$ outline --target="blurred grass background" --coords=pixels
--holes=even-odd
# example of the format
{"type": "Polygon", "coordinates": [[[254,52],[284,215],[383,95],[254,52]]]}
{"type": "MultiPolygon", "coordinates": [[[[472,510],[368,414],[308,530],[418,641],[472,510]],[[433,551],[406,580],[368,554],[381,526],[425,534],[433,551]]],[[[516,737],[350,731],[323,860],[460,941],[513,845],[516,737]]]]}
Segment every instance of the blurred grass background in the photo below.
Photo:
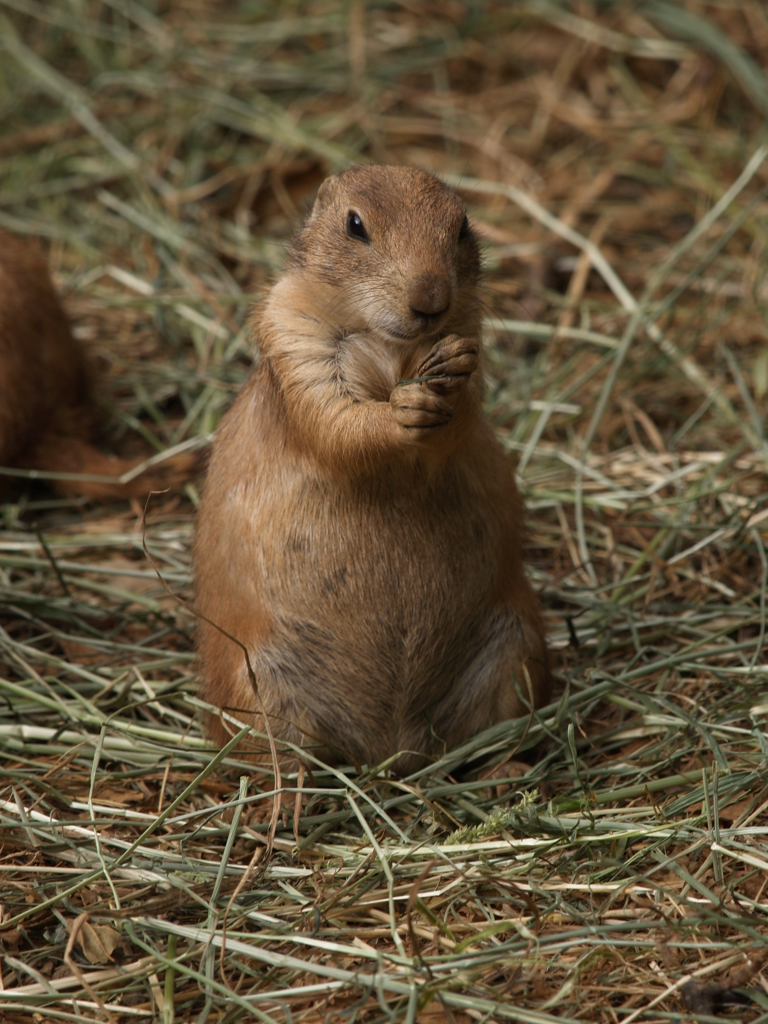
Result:
{"type": "MultiPolygon", "coordinates": [[[[554,703],[531,721],[506,723],[408,780],[311,764],[276,788],[231,756],[209,750],[196,718],[192,619],[164,592],[142,551],[141,508],[63,502],[35,489],[0,509],[1,1013],[6,1020],[375,1021],[768,1020],[768,816],[768,665],[765,657],[768,512],[767,194],[768,14],[762,2],[445,2],[141,3],[136,0],[0,0],[0,227],[47,239],[53,276],[79,336],[99,367],[110,447],[130,453],[209,436],[253,362],[247,312],[279,271],[292,233],[325,175],[357,161],[405,163],[432,169],[458,187],[484,244],[489,416],[516,463],[530,509],[530,571],[542,595],[562,686],[554,703]]],[[[152,503],[147,545],[170,587],[190,599],[194,489],[152,503]]]]}

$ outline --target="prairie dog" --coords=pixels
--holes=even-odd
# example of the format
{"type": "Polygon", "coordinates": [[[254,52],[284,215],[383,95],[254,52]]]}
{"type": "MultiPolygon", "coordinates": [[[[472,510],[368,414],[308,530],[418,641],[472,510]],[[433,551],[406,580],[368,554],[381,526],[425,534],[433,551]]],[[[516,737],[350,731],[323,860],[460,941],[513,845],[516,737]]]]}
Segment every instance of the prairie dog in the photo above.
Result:
{"type": "MultiPolygon", "coordinates": [[[[68,320],[53,287],[44,255],[37,243],[0,231],[0,466],[118,478],[140,461],[119,459],[100,452],[92,442],[98,433],[99,417],[92,395],[93,377],[84,351],[72,335],[68,320]]],[[[49,479],[50,488],[64,496],[82,495],[95,498],[126,497],[145,498],[149,491],[179,484],[192,475],[200,459],[195,453],[182,453],[141,474],[128,483],[49,479]]],[[[0,496],[14,491],[12,478],[0,475],[0,496]]]]}
{"type": "MultiPolygon", "coordinates": [[[[550,690],[549,660],[538,602],[523,572],[522,548],[524,510],[507,456],[481,414],[480,310],[476,294],[480,263],[478,245],[459,197],[433,175],[402,166],[360,166],[326,180],[295,243],[286,272],[272,289],[254,323],[261,361],[218,428],[199,513],[195,546],[197,605],[203,615],[246,645],[274,735],[318,749],[327,757],[372,764],[401,752],[394,769],[405,773],[487,727],[545,702],[550,690]]],[[[203,700],[263,727],[241,649],[212,625],[197,623],[203,700]]],[[[213,718],[209,726],[218,742],[229,737],[224,720],[213,718]]]]}

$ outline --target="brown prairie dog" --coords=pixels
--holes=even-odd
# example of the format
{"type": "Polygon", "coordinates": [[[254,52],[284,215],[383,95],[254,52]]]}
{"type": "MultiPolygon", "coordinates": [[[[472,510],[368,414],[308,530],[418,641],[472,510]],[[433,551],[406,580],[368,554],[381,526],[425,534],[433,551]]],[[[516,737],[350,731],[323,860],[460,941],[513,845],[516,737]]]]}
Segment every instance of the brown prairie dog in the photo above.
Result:
{"type": "MultiPolygon", "coordinates": [[[[405,772],[497,722],[526,712],[520,693],[539,707],[550,691],[549,662],[538,602],[525,576],[522,561],[523,507],[508,459],[481,414],[480,311],[476,293],[480,253],[460,199],[434,176],[411,168],[362,166],[325,181],[295,244],[287,270],[270,292],[254,325],[262,359],[218,429],[199,514],[195,552],[198,606],[203,615],[246,645],[274,735],[320,750],[324,756],[372,764],[403,751],[395,767],[405,772]]],[[[241,649],[214,627],[201,620],[198,635],[203,699],[263,728],[241,649]]],[[[222,743],[232,730],[214,717],[210,729],[222,743]]]]}
{"type": "MultiPolygon", "coordinates": [[[[99,416],[92,395],[92,375],[84,351],[72,335],[68,321],[51,282],[46,261],[38,244],[0,231],[0,466],[116,478],[133,468],[139,460],[123,460],[101,453],[92,443],[98,432],[99,416]]],[[[145,498],[150,491],[180,484],[194,473],[200,458],[195,453],[183,453],[147,470],[127,483],[56,479],[47,480],[52,489],[65,496],[82,495],[96,498],[123,497],[145,498]]],[[[0,475],[0,495],[13,493],[13,478],[0,475]]]]}

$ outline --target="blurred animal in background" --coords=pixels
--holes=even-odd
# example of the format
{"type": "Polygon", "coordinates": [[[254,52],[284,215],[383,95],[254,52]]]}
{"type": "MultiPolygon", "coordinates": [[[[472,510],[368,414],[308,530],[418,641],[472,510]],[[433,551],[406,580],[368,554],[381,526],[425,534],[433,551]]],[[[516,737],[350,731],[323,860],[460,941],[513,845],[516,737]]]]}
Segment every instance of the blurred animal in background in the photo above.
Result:
{"type": "MultiPolygon", "coordinates": [[[[105,453],[96,446],[101,417],[93,396],[96,376],[83,348],[73,336],[70,325],[52,283],[45,256],[38,242],[0,231],[0,467],[36,470],[65,476],[46,478],[46,483],[59,495],[106,499],[119,497],[145,499],[149,492],[183,485],[200,467],[200,454],[194,451],[178,453],[145,469],[126,483],[117,479],[135,468],[144,460],[122,459],[105,453]],[[98,478],[92,480],[66,478],[67,473],[98,478]]],[[[8,496],[18,488],[18,481],[0,474],[0,495],[8,496]]]]}

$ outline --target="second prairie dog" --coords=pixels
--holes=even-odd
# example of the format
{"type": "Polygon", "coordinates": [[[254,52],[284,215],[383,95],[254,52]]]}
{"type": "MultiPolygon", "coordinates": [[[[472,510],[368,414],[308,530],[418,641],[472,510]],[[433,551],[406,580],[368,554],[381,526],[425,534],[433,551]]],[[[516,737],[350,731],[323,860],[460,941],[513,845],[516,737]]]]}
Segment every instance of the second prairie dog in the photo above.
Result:
{"type": "MultiPolygon", "coordinates": [[[[129,481],[121,484],[117,478],[134,468],[140,460],[119,459],[96,448],[100,417],[93,396],[93,374],[83,349],[71,333],[69,322],[53,287],[44,254],[37,242],[0,231],[0,467],[16,467],[63,475],[46,480],[52,489],[65,496],[146,498],[150,491],[181,485],[199,468],[200,456],[196,453],[180,453],[142,472],[129,481]],[[99,479],[72,479],[72,475],[103,478],[99,479]]],[[[12,477],[0,475],[0,497],[17,491],[12,477]]]]}
{"type": "MultiPolygon", "coordinates": [[[[218,429],[199,513],[195,548],[197,603],[201,614],[246,645],[274,735],[340,759],[372,764],[402,752],[394,767],[404,773],[491,725],[546,702],[550,688],[549,660],[538,602],[523,572],[524,510],[509,460],[481,414],[480,311],[476,291],[480,265],[478,246],[459,197],[432,174],[404,167],[367,166],[325,180],[293,249],[287,270],[270,292],[254,324],[261,361],[218,429]]],[[[263,727],[240,647],[203,620],[198,633],[203,700],[263,727]]],[[[210,729],[221,743],[234,729],[212,715],[210,729]]]]}

